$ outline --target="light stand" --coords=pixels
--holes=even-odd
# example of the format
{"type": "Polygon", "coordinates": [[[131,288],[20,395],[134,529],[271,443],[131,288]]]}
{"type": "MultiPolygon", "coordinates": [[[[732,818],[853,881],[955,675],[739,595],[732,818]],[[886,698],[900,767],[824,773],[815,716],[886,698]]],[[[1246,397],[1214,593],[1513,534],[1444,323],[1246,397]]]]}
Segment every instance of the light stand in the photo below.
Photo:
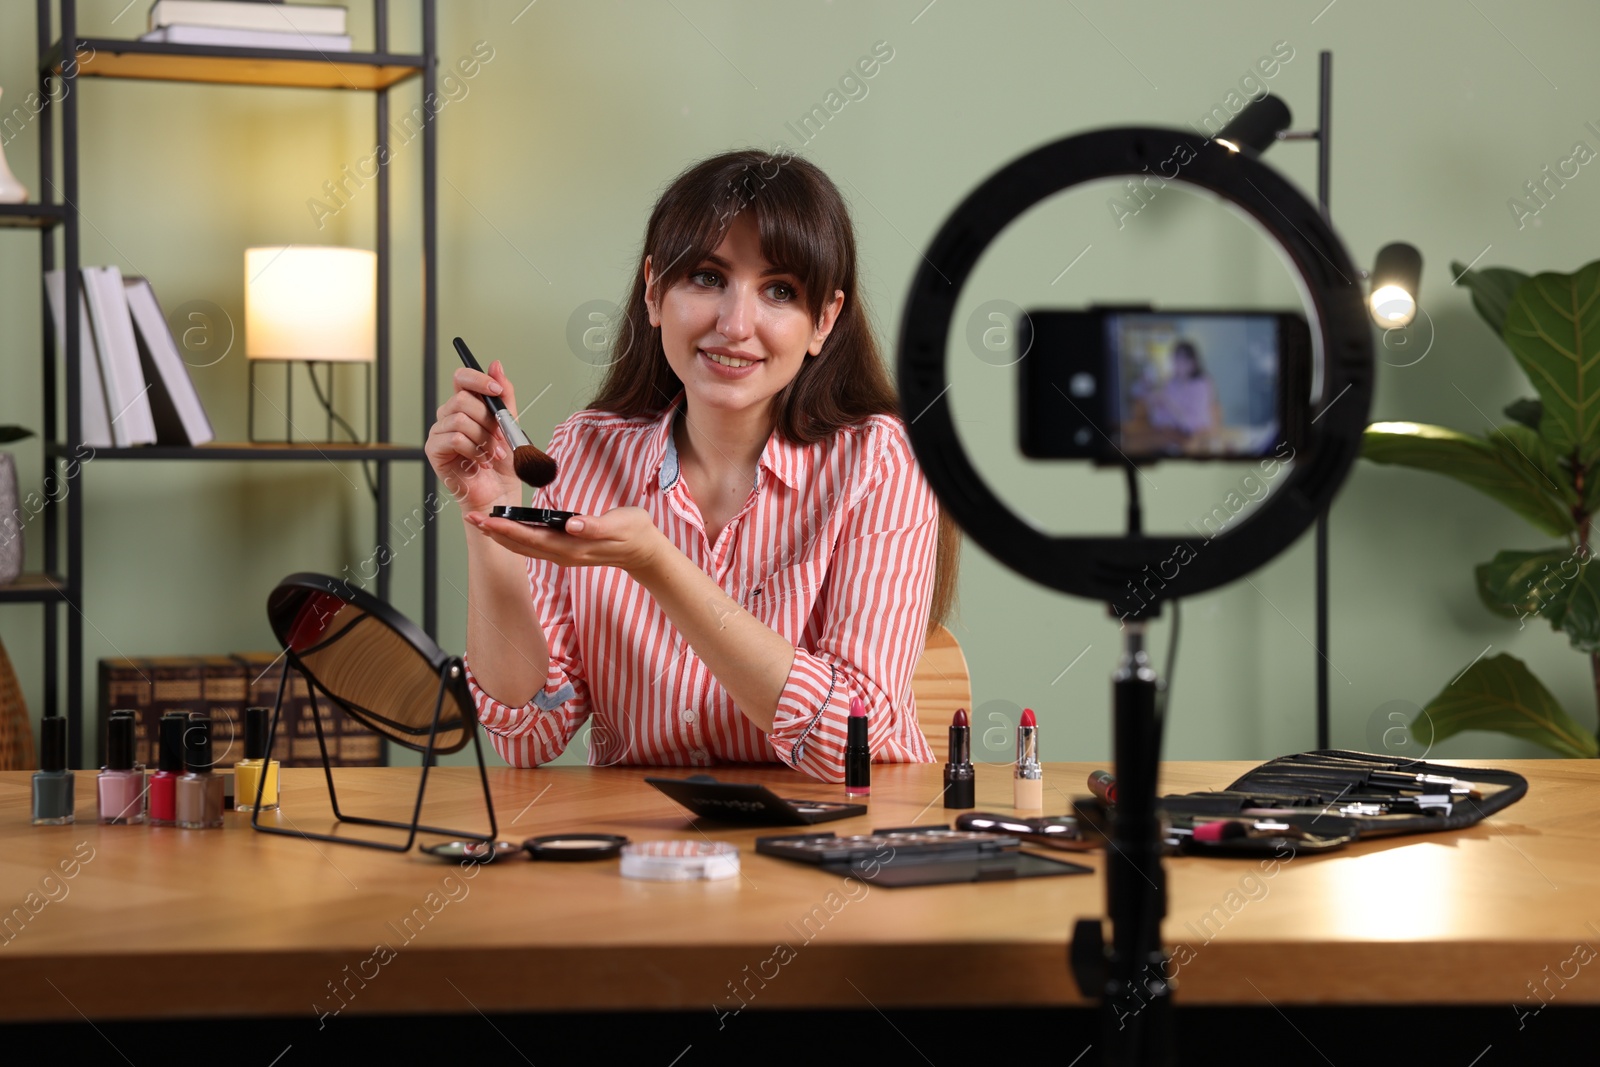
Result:
{"type": "MultiPolygon", "coordinates": [[[[1174,129],[1131,127],[1081,133],[1041,147],[1003,166],[961,202],[932,239],[917,270],[902,320],[897,365],[901,408],[919,465],[943,505],[974,541],[1012,570],[1057,591],[1113,605],[1151,569],[1177,562],[1171,577],[1162,569],[1160,600],[1178,600],[1229,583],[1272,560],[1316,522],[1357,458],[1371,400],[1374,349],[1358,272],[1323,213],[1251,151],[1237,152],[1174,129]],[[985,249],[1006,227],[1044,198],[1086,182],[1135,175],[1173,155],[1174,145],[1184,153],[1176,180],[1216,193],[1251,217],[1280,246],[1301,283],[1314,345],[1317,386],[1298,402],[1309,416],[1310,395],[1341,399],[1305,425],[1304,445],[1280,487],[1243,520],[1210,539],[1198,554],[1186,538],[1143,534],[1133,521],[1127,536],[1053,536],[1036,528],[996,495],[974,465],[956,429],[946,368],[950,327],[963,286],[985,249]]],[[[1086,995],[1101,998],[1107,1064],[1162,1064],[1172,1062],[1171,994],[1160,930],[1165,907],[1156,789],[1162,727],[1162,690],[1144,650],[1145,624],[1158,610],[1158,600],[1141,600],[1136,610],[1122,614],[1127,630],[1124,661],[1113,681],[1118,802],[1107,851],[1107,910],[1114,924],[1109,952],[1100,919],[1080,920],[1069,952],[1073,973],[1086,995]]],[[[1129,492],[1130,517],[1137,512],[1137,497],[1129,492]]]]}

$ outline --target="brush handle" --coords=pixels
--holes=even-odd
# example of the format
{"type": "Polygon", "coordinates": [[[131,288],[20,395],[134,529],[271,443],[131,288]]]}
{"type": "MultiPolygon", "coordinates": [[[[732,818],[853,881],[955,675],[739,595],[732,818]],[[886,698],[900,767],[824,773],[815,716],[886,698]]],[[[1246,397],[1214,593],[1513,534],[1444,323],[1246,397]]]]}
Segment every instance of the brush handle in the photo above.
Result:
{"type": "MultiPolygon", "coordinates": [[[[494,417],[507,441],[513,449],[531,445],[531,441],[518,425],[504,402],[497,397],[479,393],[490,413],[494,417]]],[[[454,337],[453,344],[463,363],[467,368],[481,373],[485,373],[461,337],[454,337]]]]}

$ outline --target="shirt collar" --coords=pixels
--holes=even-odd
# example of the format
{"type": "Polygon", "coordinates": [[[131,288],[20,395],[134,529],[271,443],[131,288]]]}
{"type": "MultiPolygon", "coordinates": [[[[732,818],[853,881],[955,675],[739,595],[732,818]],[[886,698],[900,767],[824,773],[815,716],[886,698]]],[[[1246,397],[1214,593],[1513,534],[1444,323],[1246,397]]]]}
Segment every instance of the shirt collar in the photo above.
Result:
{"type": "MultiPolygon", "coordinates": [[[[677,415],[684,403],[684,393],[680,391],[660,417],[651,445],[650,454],[661,457],[656,466],[658,487],[663,491],[670,489],[679,479],[681,472],[673,431],[677,415]]],[[[768,439],[758,462],[788,487],[798,489],[808,447],[790,443],[775,431],[768,439]]]]}

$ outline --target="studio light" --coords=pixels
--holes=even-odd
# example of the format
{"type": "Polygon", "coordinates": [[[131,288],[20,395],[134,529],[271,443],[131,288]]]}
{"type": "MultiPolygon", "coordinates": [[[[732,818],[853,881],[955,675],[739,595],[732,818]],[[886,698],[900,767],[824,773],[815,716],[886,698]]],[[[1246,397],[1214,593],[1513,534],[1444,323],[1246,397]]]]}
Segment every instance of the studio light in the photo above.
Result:
{"type": "Polygon", "coordinates": [[[1290,126],[1292,119],[1288,106],[1278,97],[1268,94],[1246,107],[1214,137],[1216,142],[1235,154],[1247,149],[1251,154],[1258,155],[1275,143],[1279,134],[1290,126]]]}
{"type": "Polygon", "coordinates": [[[1422,255],[1414,246],[1396,241],[1385,246],[1377,253],[1371,276],[1369,306],[1372,317],[1379,326],[1387,329],[1406,326],[1412,321],[1416,313],[1422,263],[1422,255]]]}

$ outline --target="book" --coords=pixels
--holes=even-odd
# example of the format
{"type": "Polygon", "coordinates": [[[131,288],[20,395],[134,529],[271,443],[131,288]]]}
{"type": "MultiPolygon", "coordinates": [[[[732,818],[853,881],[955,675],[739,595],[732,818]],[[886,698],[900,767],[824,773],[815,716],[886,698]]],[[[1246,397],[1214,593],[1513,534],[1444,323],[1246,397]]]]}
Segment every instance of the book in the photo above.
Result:
{"type": "MultiPolygon", "coordinates": [[[[81,442],[92,447],[111,447],[114,443],[92,328],[90,322],[86,295],[80,286],[79,299],[79,405],[81,442]]],[[[59,353],[64,362],[66,343],[66,323],[64,315],[65,273],[59,268],[46,272],[45,285],[51,307],[59,353]]]]}
{"type": "Polygon", "coordinates": [[[292,30],[276,31],[222,28],[187,25],[170,25],[141,35],[139,41],[174,44],[295,50],[326,52],[352,52],[352,37],[340,34],[308,34],[292,30]]]}
{"type": "Polygon", "coordinates": [[[135,325],[143,373],[151,387],[149,394],[158,443],[194,446],[214,440],[215,434],[149,282],[141,277],[124,277],[126,299],[135,325]]]}
{"type": "Polygon", "coordinates": [[[274,31],[282,32],[293,31],[308,34],[338,35],[346,32],[346,7],[251,2],[247,0],[158,0],[150,8],[148,26],[150,30],[176,25],[230,29],[274,31]]]}
{"type": "Polygon", "coordinates": [[[105,388],[113,441],[118,446],[154,444],[156,440],[155,424],[148,396],[149,385],[145,382],[121,271],[114,266],[82,268],[83,283],[105,388]]]}

